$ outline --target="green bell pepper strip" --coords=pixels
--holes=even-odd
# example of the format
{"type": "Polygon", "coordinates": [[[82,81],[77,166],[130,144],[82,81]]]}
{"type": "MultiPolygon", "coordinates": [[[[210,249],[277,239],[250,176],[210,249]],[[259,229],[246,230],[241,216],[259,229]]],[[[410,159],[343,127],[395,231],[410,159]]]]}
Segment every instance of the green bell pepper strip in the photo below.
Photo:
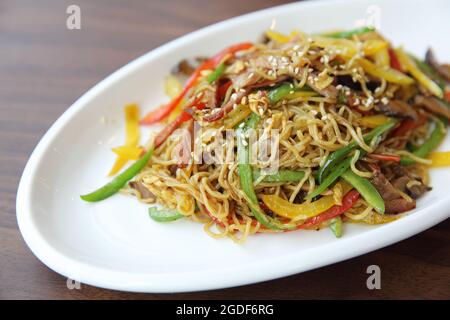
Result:
{"type": "MultiPolygon", "coordinates": [[[[278,172],[274,174],[264,175],[262,182],[297,182],[304,178],[305,173],[303,171],[285,170],[279,170],[278,172]]],[[[253,170],[253,180],[257,180],[261,175],[261,174],[260,170],[253,170]]]]}
{"type": "Polygon", "coordinates": [[[350,38],[354,35],[358,35],[373,31],[376,30],[372,27],[363,27],[359,28],[350,30],[337,32],[329,34],[323,34],[323,36],[327,37],[343,39],[341,38],[350,38]]]}
{"type": "Polygon", "coordinates": [[[153,152],[153,148],[150,148],[141,158],[133,163],[133,164],[107,184],[91,193],[84,195],[79,196],[84,200],[88,202],[95,202],[103,200],[113,195],[119,191],[124,185],[141,171],[145,166],[148,162],[152,156],[153,152]]]}
{"type": "MultiPolygon", "coordinates": [[[[358,142],[352,142],[346,146],[337,150],[329,155],[327,157],[323,165],[319,169],[317,175],[318,182],[321,183],[333,168],[352,151],[358,147],[358,142]]],[[[392,119],[374,129],[363,137],[365,142],[366,143],[370,143],[373,139],[378,137],[395,126],[398,120],[392,119]]]]}
{"type": "MultiPolygon", "coordinates": [[[[349,157],[343,160],[343,161],[333,168],[333,170],[322,182],[312,193],[308,194],[304,199],[309,200],[319,195],[332,185],[340,176],[350,168],[352,157],[349,157]]],[[[361,158],[365,153],[363,150],[360,154],[361,158]]]]}
{"type": "Polygon", "coordinates": [[[356,174],[350,169],[349,169],[340,176],[345,180],[353,186],[367,202],[370,205],[374,207],[377,212],[383,214],[385,210],[385,204],[383,199],[377,190],[369,180],[356,174]]]}
{"type": "Polygon", "coordinates": [[[244,143],[243,136],[251,129],[255,129],[260,119],[258,115],[252,113],[247,119],[243,128],[238,128],[237,133],[237,149],[238,171],[240,179],[241,187],[244,192],[248,206],[255,217],[263,226],[273,230],[288,230],[297,228],[295,224],[284,224],[266,215],[260,207],[258,201],[253,185],[253,174],[251,166],[249,163],[250,159],[250,146],[246,143],[244,143]]]}
{"type": "Polygon", "coordinates": [[[293,92],[306,91],[313,91],[307,86],[305,86],[301,88],[295,87],[293,84],[289,83],[284,83],[279,86],[269,91],[268,96],[269,100],[271,104],[275,104],[286,96],[293,92]]]}
{"type": "MultiPolygon", "coordinates": [[[[445,126],[446,128],[448,121],[446,118],[441,118],[435,122],[435,126],[433,130],[430,135],[424,143],[415,149],[412,153],[416,156],[421,158],[425,158],[430,155],[432,151],[436,149],[444,138],[446,134],[445,126]]],[[[405,156],[401,158],[400,164],[405,165],[410,165],[416,162],[410,157],[405,156]]]]}
{"type": "Polygon", "coordinates": [[[149,216],[154,220],[158,222],[169,222],[177,220],[184,217],[185,216],[175,210],[165,209],[160,209],[156,207],[149,207],[148,210],[149,216]]]}
{"type": "Polygon", "coordinates": [[[337,217],[331,220],[329,227],[332,231],[336,237],[336,238],[340,238],[342,236],[343,232],[343,226],[342,219],[339,217],[337,217]]]}
{"type": "Polygon", "coordinates": [[[207,82],[210,84],[214,82],[215,81],[220,78],[220,77],[223,73],[225,69],[225,65],[226,64],[222,63],[218,65],[214,71],[207,76],[207,82]]]}

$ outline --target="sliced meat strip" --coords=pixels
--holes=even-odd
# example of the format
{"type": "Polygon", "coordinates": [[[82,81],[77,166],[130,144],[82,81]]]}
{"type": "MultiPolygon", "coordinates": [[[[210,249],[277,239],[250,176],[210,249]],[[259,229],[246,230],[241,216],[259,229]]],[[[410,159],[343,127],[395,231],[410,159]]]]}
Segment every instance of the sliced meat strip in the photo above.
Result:
{"type": "Polygon", "coordinates": [[[446,81],[450,82],[450,65],[448,64],[439,64],[431,48],[429,48],[426,53],[426,54],[425,58],[427,63],[441,75],[446,81]]]}
{"type": "Polygon", "coordinates": [[[379,103],[377,106],[378,109],[386,115],[391,116],[402,118],[410,118],[416,120],[418,117],[417,113],[412,106],[405,102],[400,100],[390,100],[387,104],[379,103]]]}
{"type": "Polygon", "coordinates": [[[375,171],[373,176],[371,180],[373,184],[378,191],[385,202],[385,212],[389,214],[394,214],[404,212],[413,209],[416,205],[415,201],[409,201],[402,197],[398,189],[393,186],[380,171],[375,171]]]}
{"type": "Polygon", "coordinates": [[[447,107],[443,102],[438,99],[434,97],[425,97],[421,95],[417,95],[415,99],[415,104],[421,106],[429,111],[443,116],[450,120],[450,108],[447,107]]]}
{"type": "Polygon", "coordinates": [[[156,199],[156,196],[144,186],[141,182],[137,181],[131,181],[130,183],[129,181],[129,186],[133,189],[137,191],[142,199],[156,199]]]}

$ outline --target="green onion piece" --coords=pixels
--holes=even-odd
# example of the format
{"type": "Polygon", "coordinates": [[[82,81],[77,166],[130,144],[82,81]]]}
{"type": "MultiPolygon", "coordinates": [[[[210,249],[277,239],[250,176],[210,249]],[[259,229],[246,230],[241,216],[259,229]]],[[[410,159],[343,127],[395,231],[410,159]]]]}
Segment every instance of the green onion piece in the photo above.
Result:
{"type": "Polygon", "coordinates": [[[207,82],[210,84],[214,82],[215,81],[220,78],[220,77],[223,73],[225,69],[225,65],[226,64],[222,63],[218,65],[214,71],[207,76],[207,82]]]}
{"type": "Polygon", "coordinates": [[[160,209],[156,207],[149,207],[148,210],[149,216],[154,220],[158,222],[169,222],[177,220],[184,217],[185,216],[175,210],[164,209],[160,209]]]}
{"type": "Polygon", "coordinates": [[[260,207],[258,201],[253,185],[253,174],[251,166],[249,162],[250,160],[250,147],[243,137],[251,129],[255,129],[260,119],[258,115],[252,113],[247,119],[243,128],[238,128],[237,135],[237,149],[238,171],[242,190],[244,191],[247,203],[251,211],[257,220],[264,226],[273,230],[282,230],[295,228],[295,225],[291,224],[283,224],[276,220],[266,215],[260,207]]]}
{"type": "Polygon", "coordinates": [[[293,92],[306,91],[311,91],[311,89],[307,86],[300,88],[295,87],[293,84],[289,83],[284,83],[279,86],[269,91],[268,96],[269,100],[271,104],[274,104],[281,100],[286,96],[293,92]]]}
{"type": "MultiPolygon", "coordinates": [[[[424,143],[415,149],[412,153],[416,156],[420,158],[425,158],[432,153],[431,152],[437,148],[445,136],[446,132],[445,128],[447,124],[448,120],[446,118],[442,118],[435,122],[435,126],[433,130],[430,135],[424,143]]],[[[410,165],[416,162],[411,158],[406,156],[402,157],[400,163],[403,165],[410,165]]]]}
{"type": "Polygon", "coordinates": [[[375,30],[373,27],[369,27],[365,26],[367,27],[363,27],[355,29],[345,31],[337,32],[333,33],[323,34],[323,36],[334,38],[350,38],[354,35],[358,35],[363,34],[369,32],[371,32],[375,30]]]}
{"type": "MultiPolygon", "coordinates": [[[[329,155],[322,166],[318,171],[317,176],[319,183],[323,182],[322,181],[339,162],[343,159],[352,151],[357,148],[358,144],[357,142],[352,142],[346,146],[337,150],[329,155]]],[[[370,132],[364,136],[365,143],[370,143],[374,138],[378,138],[384,133],[394,127],[398,120],[393,119],[388,121],[380,126],[374,129],[370,132]]]]}
{"type": "Polygon", "coordinates": [[[342,177],[356,189],[366,201],[370,205],[374,207],[377,212],[383,214],[385,210],[385,204],[383,199],[377,190],[369,180],[356,174],[350,169],[342,174],[342,177]]]}
{"type": "Polygon", "coordinates": [[[336,237],[336,238],[340,238],[342,236],[343,232],[343,225],[341,217],[337,217],[333,219],[332,219],[330,223],[329,227],[332,231],[336,237]]]}
{"type": "MultiPolygon", "coordinates": [[[[304,178],[305,173],[303,172],[305,171],[283,170],[279,170],[277,173],[273,174],[264,175],[262,182],[297,182],[304,178]]],[[[253,170],[253,180],[257,180],[261,175],[261,171],[259,170],[253,170]]]]}
{"type": "MultiPolygon", "coordinates": [[[[330,173],[314,191],[306,196],[306,199],[309,200],[319,195],[332,185],[341,175],[349,169],[351,162],[352,158],[350,157],[345,159],[340,163],[332,169],[334,170],[330,172],[330,173]]],[[[365,153],[366,152],[362,152],[361,151],[360,156],[361,158],[365,153]]]]}
{"type": "Polygon", "coordinates": [[[103,200],[113,195],[119,191],[124,185],[141,171],[146,165],[150,159],[153,153],[153,148],[150,148],[140,159],[136,161],[129,167],[124,171],[114,178],[113,180],[102,187],[88,194],[79,196],[85,201],[90,202],[95,202],[103,200]]]}

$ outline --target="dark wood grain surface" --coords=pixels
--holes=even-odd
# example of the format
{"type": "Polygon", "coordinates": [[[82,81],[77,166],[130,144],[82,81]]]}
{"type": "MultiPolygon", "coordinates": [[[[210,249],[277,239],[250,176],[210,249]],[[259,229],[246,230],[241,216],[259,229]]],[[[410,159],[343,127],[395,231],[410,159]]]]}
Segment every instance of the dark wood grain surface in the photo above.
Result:
{"type": "Polygon", "coordinates": [[[18,182],[30,153],[48,128],[80,95],[113,71],[150,50],[172,39],[212,23],[255,10],[281,4],[289,1],[265,0],[229,0],[225,1],[199,0],[149,0],[113,1],[72,0],[68,1],[50,0],[33,1],[15,0],[1,0],[0,5],[0,298],[7,299],[185,299],[202,298],[222,299],[281,298],[286,299],[319,298],[423,298],[450,299],[450,220],[446,221],[414,237],[378,251],[340,263],[286,278],[242,287],[206,292],[179,294],[133,294],[105,290],[82,284],[80,290],[67,288],[66,279],[44,266],[27,248],[19,232],[16,220],[15,201],[18,182]],[[68,30],[66,26],[66,7],[71,4],[80,5],[82,13],[82,30],[68,30]],[[381,273],[381,290],[368,290],[366,286],[366,268],[373,264],[380,265],[381,273]]]}

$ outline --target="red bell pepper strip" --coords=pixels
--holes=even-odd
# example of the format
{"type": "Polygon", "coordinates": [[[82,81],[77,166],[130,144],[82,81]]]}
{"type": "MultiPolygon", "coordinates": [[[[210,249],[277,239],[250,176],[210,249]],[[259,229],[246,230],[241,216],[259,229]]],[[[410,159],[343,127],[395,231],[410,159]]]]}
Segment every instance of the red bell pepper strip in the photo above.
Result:
{"type": "Polygon", "coordinates": [[[214,69],[222,60],[226,55],[230,54],[234,55],[236,52],[248,49],[254,45],[251,43],[241,43],[229,47],[223,50],[211,58],[202,63],[193,73],[189,78],[186,83],[182,91],[171,101],[167,104],[162,106],[156,110],[149,112],[139,123],[149,125],[158,122],[162,120],[170,114],[180,102],[190,89],[193,87],[200,76],[202,71],[210,69],[214,69]]]}
{"type": "Polygon", "coordinates": [[[217,100],[220,104],[224,99],[226,94],[229,88],[232,84],[232,81],[227,81],[219,86],[216,92],[216,102],[217,100]]]}
{"type": "Polygon", "coordinates": [[[191,119],[192,119],[191,111],[194,108],[201,110],[205,107],[205,103],[199,103],[203,96],[201,95],[198,97],[182,111],[180,115],[179,115],[170,123],[156,136],[154,144],[154,148],[157,148],[183,123],[191,119]]]}
{"type": "Polygon", "coordinates": [[[450,102],[450,89],[447,89],[444,94],[445,100],[448,102],[450,102]]]}
{"type": "Polygon", "coordinates": [[[390,63],[392,68],[397,70],[401,72],[404,72],[400,63],[397,57],[397,56],[392,48],[390,48],[389,47],[388,52],[390,59],[390,63]]]}
{"type": "Polygon", "coordinates": [[[401,158],[400,156],[396,155],[378,154],[372,153],[367,156],[370,157],[370,158],[382,161],[389,161],[396,162],[400,162],[401,158]]]}
{"type": "Polygon", "coordinates": [[[342,214],[347,211],[354,206],[359,197],[359,192],[356,190],[350,190],[344,197],[342,201],[342,205],[336,205],[332,207],[326,211],[314,217],[307,219],[303,224],[298,227],[298,229],[303,229],[313,227],[325,221],[329,220],[342,214]]]}
{"type": "Polygon", "coordinates": [[[389,137],[401,137],[405,136],[411,131],[418,127],[419,127],[425,123],[427,119],[425,116],[421,115],[420,114],[417,120],[410,119],[406,119],[402,121],[400,125],[389,134],[389,137]]]}

